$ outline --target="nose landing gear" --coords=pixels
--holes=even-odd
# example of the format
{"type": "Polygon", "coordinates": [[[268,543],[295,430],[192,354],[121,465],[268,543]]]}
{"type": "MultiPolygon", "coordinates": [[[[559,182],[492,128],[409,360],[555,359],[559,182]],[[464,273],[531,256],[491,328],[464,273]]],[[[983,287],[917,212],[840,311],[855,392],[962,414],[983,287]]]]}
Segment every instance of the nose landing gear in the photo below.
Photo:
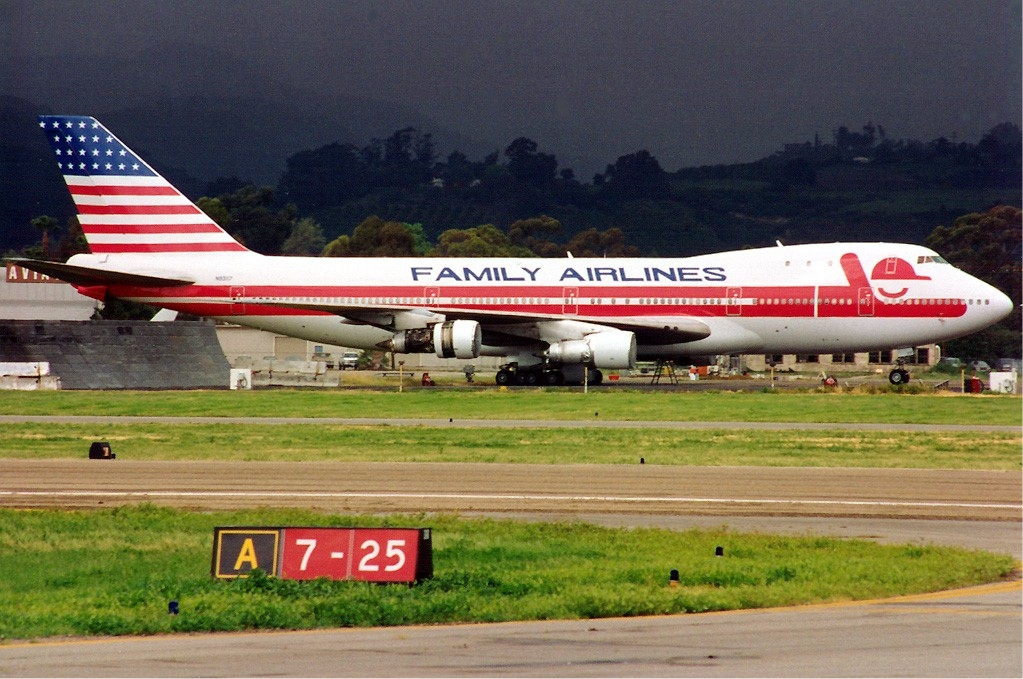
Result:
{"type": "Polygon", "coordinates": [[[891,370],[888,377],[889,381],[892,385],[900,385],[907,384],[910,379],[910,373],[903,367],[903,363],[900,359],[896,365],[896,367],[891,370]]]}

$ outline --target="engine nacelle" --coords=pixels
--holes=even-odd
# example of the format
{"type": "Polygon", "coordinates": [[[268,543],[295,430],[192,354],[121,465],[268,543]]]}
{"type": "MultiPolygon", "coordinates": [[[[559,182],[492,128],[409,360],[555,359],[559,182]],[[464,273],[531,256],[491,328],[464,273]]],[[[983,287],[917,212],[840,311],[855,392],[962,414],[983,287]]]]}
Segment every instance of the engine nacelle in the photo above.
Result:
{"type": "Polygon", "coordinates": [[[546,356],[555,364],[579,364],[602,369],[619,369],[634,368],[636,363],[636,341],[634,333],[626,331],[611,330],[591,334],[580,340],[568,340],[549,345],[546,356]]]}
{"type": "MultiPolygon", "coordinates": [[[[416,328],[395,333],[386,348],[397,353],[427,353],[433,351],[433,336],[432,329],[428,327],[416,328]]],[[[382,342],[381,346],[385,346],[382,342]]]]}
{"type": "Polygon", "coordinates": [[[456,320],[438,323],[428,327],[415,328],[395,333],[389,342],[379,346],[398,353],[433,353],[442,358],[458,358],[462,359],[477,358],[480,354],[482,338],[481,327],[477,321],[469,320],[456,320]]]}
{"type": "Polygon", "coordinates": [[[442,358],[457,358],[462,359],[477,358],[480,353],[482,338],[481,327],[477,321],[469,320],[456,320],[439,323],[433,326],[433,348],[436,355],[442,358]]]}

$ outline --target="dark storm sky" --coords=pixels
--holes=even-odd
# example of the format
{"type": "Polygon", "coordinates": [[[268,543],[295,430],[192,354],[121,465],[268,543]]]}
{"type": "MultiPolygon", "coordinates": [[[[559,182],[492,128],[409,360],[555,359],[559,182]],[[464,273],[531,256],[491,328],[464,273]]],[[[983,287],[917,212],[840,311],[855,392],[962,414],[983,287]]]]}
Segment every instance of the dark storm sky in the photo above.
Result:
{"type": "Polygon", "coordinates": [[[929,140],[942,136],[973,142],[997,123],[1021,119],[1021,13],[1019,0],[766,1],[592,2],[434,0],[427,2],[304,0],[291,2],[258,0],[0,0],[0,60],[9,68],[30,68],[39,54],[68,54],[68,71],[53,76],[73,78],[72,56],[82,53],[130,54],[168,40],[188,40],[239,55],[267,74],[295,85],[407,103],[452,129],[501,147],[519,135],[535,139],[544,151],[606,160],[646,148],[669,170],[692,165],[751,161],[779,149],[786,142],[812,140],[815,133],[830,142],[832,130],[843,124],[855,130],[868,121],[883,125],[890,137],[929,140]]]}

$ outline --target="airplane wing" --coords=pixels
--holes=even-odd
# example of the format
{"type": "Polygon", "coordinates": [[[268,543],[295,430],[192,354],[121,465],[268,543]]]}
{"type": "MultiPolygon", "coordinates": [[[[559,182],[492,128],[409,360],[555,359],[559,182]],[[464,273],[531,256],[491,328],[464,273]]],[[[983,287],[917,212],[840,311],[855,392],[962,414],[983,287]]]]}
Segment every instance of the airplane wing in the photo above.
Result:
{"type": "Polygon", "coordinates": [[[183,277],[168,277],[94,268],[27,258],[11,258],[7,260],[14,264],[77,286],[98,286],[131,285],[146,287],[175,287],[189,285],[196,281],[183,277]]]}
{"type": "Polygon", "coordinates": [[[516,331],[516,327],[533,326],[546,322],[572,320],[610,328],[634,332],[638,343],[646,345],[662,345],[696,341],[708,337],[711,333],[710,327],[704,322],[694,317],[681,318],[673,317],[668,321],[662,322],[656,319],[636,318],[612,319],[579,315],[568,318],[559,314],[541,314],[516,311],[484,311],[439,307],[414,307],[395,305],[342,305],[326,302],[275,300],[266,300],[259,298],[246,298],[246,302],[329,313],[339,315],[356,322],[388,329],[393,326],[396,316],[404,314],[441,317],[445,320],[475,320],[481,324],[484,334],[492,333],[504,337],[525,335],[516,331]]]}

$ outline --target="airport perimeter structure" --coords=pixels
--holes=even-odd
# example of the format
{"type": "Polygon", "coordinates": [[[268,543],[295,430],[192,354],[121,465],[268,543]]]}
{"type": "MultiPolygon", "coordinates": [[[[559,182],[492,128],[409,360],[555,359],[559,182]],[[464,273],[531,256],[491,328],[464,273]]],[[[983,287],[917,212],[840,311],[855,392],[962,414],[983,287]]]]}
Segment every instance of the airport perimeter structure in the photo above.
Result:
{"type": "MultiPolygon", "coordinates": [[[[149,322],[143,321],[89,321],[13,320],[0,325],[0,363],[16,364],[47,363],[53,389],[173,389],[228,388],[230,368],[218,342],[213,323],[206,321],[149,322]]],[[[23,388],[39,388],[42,376],[19,378],[23,388]]]]}

